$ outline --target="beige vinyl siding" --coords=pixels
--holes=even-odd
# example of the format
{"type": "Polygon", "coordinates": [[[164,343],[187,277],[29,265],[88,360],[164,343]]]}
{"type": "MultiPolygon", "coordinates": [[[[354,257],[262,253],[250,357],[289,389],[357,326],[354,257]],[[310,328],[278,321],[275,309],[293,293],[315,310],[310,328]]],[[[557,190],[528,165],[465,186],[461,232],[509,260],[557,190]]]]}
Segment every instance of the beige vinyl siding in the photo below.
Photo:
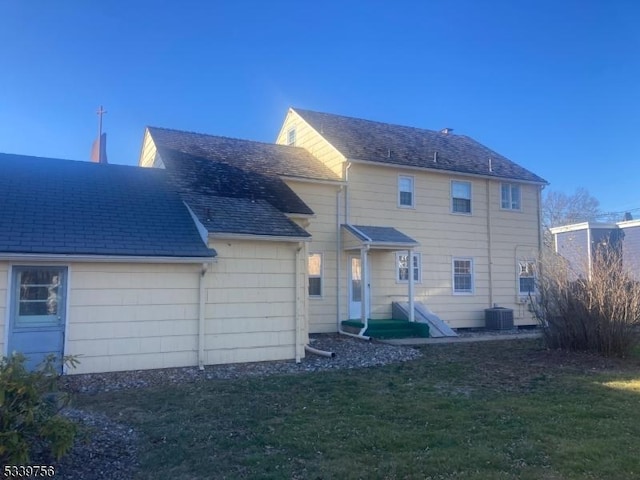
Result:
{"type": "Polygon", "coordinates": [[[79,355],[80,365],[70,374],[98,372],[188,366],[197,365],[198,281],[201,265],[159,265],[94,263],[78,263],[70,266],[68,308],[68,323],[66,329],[66,354],[79,355]]]}
{"type": "MultiPolygon", "coordinates": [[[[67,304],[68,321],[66,327],[65,354],[77,355],[81,364],[68,374],[191,366],[198,365],[198,347],[199,277],[203,265],[100,263],[75,263],[69,265],[69,294],[67,304]]],[[[305,257],[303,248],[300,255],[298,291],[295,280],[295,257],[298,244],[260,241],[217,241],[210,244],[218,251],[217,261],[210,266],[205,278],[205,364],[291,359],[295,357],[295,331],[296,293],[301,324],[301,344],[307,343],[305,304],[305,257]]],[[[4,343],[4,323],[6,315],[7,265],[0,266],[0,309],[4,343]]]]}
{"type": "Polygon", "coordinates": [[[323,271],[322,297],[312,297],[308,299],[309,317],[309,333],[320,333],[337,332],[337,313],[336,256],[337,240],[336,208],[338,187],[325,184],[317,184],[287,180],[287,185],[295,191],[315,213],[306,229],[312,236],[312,241],[308,247],[308,252],[322,253],[323,271]]]}
{"type": "Polygon", "coordinates": [[[152,139],[148,129],[145,129],[141,153],[139,161],[139,166],[144,167],[148,167],[150,168],[154,166],[154,162],[156,158],[157,153],[157,149],[152,139]]]}
{"type": "MultiPolygon", "coordinates": [[[[217,262],[213,265],[212,274],[207,275],[206,296],[206,336],[205,340],[206,362],[211,364],[288,359],[295,357],[295,308],[296,300],[295,269],[296,243],[257,242],[250,241],[220,240],[209,243],[218,253],[217,262]]],[[[304,318],[304,301],[306,294],[305,275],[306,261],[303,248],[301,252],[298,299],[302,323],[301,342],[307,343],[307,332],[304,318]]]]}
{"type": "MultiPolygon", "coordinates": [[[[350,212],[349,224],[392,226],[418,241],[421,245],[415,250],[422,255],[422,282],[415,285],[416,300],[422,301],[452,326],[460,328],[482,326],[484,322],[484,309],[490,307],[489,268],[489,238],[487,224],[487,180],[461,175],[389,168],[353,163],[350,172],[349,192],[350,212]],[[452,288],[452,258],[473,258],[474,293],[469,295],[454,295],[452,288]],[[464,180],[472,183],[472,215],[451,214],[451,180],[464,180]],[[397,177],[406,174],[415,177],[415,209],[404,209],[397,206],[397,177]]],[[[500,181],[489,180],[490,194],[489,204],[491,215],[493,302],[515,310],[516,324],[535,323],[527,309],[517,303],[517,288],[516,277],[517,255],[531,254],[536,255],[538,243],[536,186],[521,185],[523,210],[516,212],[500,210],[500,181]]],[[[395,256],[392,252],[371,251],[371,318],[390,318],[392,301],[407,301],[407,285],[396,283],[395,256]]]]}
{"type": "Polygon", "coordinates": [[[7,298],[8,292],[8,271],[9,267],[6,262],[0,262],[0,355],[5,354],[5,343],[8,325],[6,325],[8,312],[7,298]]]}
{"type": "Polygon", "coordinates": [[[288,133],[291,129],[295,129],[296,133],[296,139],[295,146],[300,147],[305,149],[317,158],[329,168],[342,178],[342,167],[345,157],[339,152],[335,148],[296,113],[291,110],[289,110],[279,134],[276,140],[276,144],[287,145],[287,140],[288,133]]]}

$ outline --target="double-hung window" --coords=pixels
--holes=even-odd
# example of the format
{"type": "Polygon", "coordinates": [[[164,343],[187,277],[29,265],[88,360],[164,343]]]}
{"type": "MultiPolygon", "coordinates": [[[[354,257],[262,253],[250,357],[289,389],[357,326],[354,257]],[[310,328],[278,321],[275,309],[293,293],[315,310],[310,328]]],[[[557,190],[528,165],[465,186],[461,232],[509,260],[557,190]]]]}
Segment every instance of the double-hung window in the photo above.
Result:
{"type": "Polygon", "coordinates": [[[453,258],[453,294],[472,294],[474,290],[473,267],[473,260],[469,258],[453,258]]]}
{"type": "MultiPolygon", "coordinates": [[[[398,252],[396,255],[396,282],[401,283],[408,282],[409,278],[409,267],[408,254],[398,252]]],[[[419,283],[421,282],[421,255],[418,253],[413,253],[413,276],[414,282],[419,283]]]]}
{"type": "Polygon", "coordinates": [[[501,208],[509,210],[521,210],[521,190],[519,185],[515,184],[502,183],[501,186],[501,208]]]}
{"type": "Polygon", "coordinates": [[[322,297],[322,253],[310,253],[308,259],[308,295],[311,297],[322,297]]]}
{"type": "Polygon", "coordinates": [[[519,296],[533,295],[535,293],[536,275],[536,264],[534,261],[520,260],[518,266],[519,276],[518,281],[519,296]]]}
{"type": "Polygon", "coordinates": [[[296,129],[292,128],[288,130],[287,135],[287,145],[291,146],[295,146],[296,144],[296,129]]]}
{"type": "Polygon", "coordinates": [[[471,214],[471,183],[464,181],[451,181],[452,213],[471,214]]]}
{"type": "Polygon", "coordinates": [[[400,175],[398,178],[398,206],[405,208],[410,208],[414,207],[414,177],[410,176],[406,176],[400,175]]]}

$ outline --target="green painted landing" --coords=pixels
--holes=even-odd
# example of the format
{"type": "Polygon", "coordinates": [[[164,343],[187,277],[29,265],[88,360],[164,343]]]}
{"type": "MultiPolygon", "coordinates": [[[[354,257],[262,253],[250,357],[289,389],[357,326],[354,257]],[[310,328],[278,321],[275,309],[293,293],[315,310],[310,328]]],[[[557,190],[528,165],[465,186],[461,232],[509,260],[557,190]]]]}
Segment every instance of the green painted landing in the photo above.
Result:
{"type": "MultiPolygon", "coordinates": [[[[411,322],[404,320],[390,319],[376,320],[368,319],[368,328],[363,334],[370,337],[383,339],[396,338],[413,338],[418,337],[425,338],[429,338],[429,326],[424,323],[411,322]]],[[[341,322],[343,329],[348,332],[353,333],[358,333],[365,325],[359,320],[346,320],[341,322]]]]}

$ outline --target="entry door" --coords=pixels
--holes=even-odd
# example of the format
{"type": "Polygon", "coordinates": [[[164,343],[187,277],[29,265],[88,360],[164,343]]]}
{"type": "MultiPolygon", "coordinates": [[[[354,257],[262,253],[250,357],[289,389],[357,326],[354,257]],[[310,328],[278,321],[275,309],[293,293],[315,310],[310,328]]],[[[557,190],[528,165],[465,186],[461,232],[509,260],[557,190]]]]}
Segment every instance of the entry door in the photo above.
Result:
{"type": "MultiPolygon", "coordinates": [[[[361,260],[360,256],[351,256],[350,259],[349,294],[349,319],[360,319],[362,312],[362,305],[363,303],[361,285],[362,285],[362,277],[361,260]]],[[[367,268],[367,274],[366,285],[369,290],[370,287],[368,279],[369,276],[370,268],[367,268]]],[[[368,318],[369,312],[369,305],[366,305],[366,315],[368,318]]],[[[367,266],[370,267],[370,263],[369,261],[367,266]]]]}
{"type": "Polygon", "coordinates": [[[57,368],[61,373],[64,339],[64,329],[66,302],[65,296],[67,277],[67,267],[14,267],[12,282],[12,300],[10,308],[10,327],[8,347],[9,354],[15,351],[23,353],[27,358],[27,367],[32,369],[42,362],[47,355],[53,354],[58,358],[57,368]]]}

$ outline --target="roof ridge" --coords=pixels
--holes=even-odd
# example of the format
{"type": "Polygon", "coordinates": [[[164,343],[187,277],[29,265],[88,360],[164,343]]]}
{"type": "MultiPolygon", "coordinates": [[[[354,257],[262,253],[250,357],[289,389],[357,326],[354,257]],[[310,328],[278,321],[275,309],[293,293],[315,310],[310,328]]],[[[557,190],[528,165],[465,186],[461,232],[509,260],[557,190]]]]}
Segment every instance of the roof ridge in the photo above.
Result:
{"type": "MultiPolygon", "coordinates": [[[[367,119],[363,118],[345,115],[317,111],[305,109],[301,109],[293,107],[289,107],[296,112],[307,112],[313,114],[328,115],[326,116],[338,117],[350,120],[354,120],[368,123],[388,126],[395,127],[399,127],[422,132],[427,132],[437,134],[441,131],[431,129],[421,128],[409,125],[399,124],[367,119]]],[[[447,136],[454,136],[463,137],[467,135],[448,133],[447,136]]]]}
{"type": "Polygon", "coordinates": [[[147,125],[146,128],[151,129],[162,130],[176,133],[197,135],[206,137],[223,139],[226,140],[238,141],[269,146],[270,147],[283,147],[286,149],[294,149],[306,151],[302,147],[278,144],[269,142],[235,137],[231,137],[222,135],[217,135],[187,130],[182,130],[170,128],[147,125]]]}

